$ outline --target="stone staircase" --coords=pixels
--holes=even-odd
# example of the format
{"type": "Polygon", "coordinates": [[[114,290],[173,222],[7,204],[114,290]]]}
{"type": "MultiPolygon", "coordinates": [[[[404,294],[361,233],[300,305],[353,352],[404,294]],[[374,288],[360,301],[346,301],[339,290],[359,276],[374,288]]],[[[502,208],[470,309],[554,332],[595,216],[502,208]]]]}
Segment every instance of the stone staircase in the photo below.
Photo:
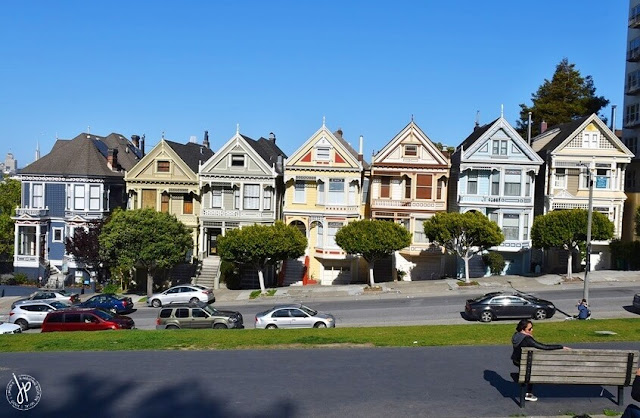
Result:
{"type": "Polygon", "coordinates": [[[469,277],[472,278],[484,277],[486,274],[486,267],[482,259],[482,254],[475,254],[469,261],[469,277]]]}
{"type": "Polygon", "coordinates": [[[305,256],[302,256],[296,259],[288,259],[286,263],[284,280],[283,281],[283,286],[300,286],[304,283],[302,281],[304,273],[304,268],[305,256]]]}
{"type": "Polygon", "coordinates": [[[209,288],[214,288],[216,277],[218,277],[220,269],[220,258],[216,256],[208,256],[201,261],[201,265],[200,270],[193,281],[193,283],[209,288]]]}

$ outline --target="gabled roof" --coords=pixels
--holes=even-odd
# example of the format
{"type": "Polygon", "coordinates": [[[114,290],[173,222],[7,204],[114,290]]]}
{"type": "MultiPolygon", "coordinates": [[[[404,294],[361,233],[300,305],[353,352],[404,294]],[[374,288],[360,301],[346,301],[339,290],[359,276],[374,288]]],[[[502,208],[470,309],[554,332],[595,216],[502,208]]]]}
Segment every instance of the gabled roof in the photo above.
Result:
{"type": "MultiPolygon", "coordinates": [[[[124,144],[118,137],[112,137],[106,142],[106,138],[87,133],[82,133],[71,140],[57,140],[50,152],[36,161],[23,168],[19,174],[24,175],[34,174],[45,175],[104,177],[124,177],[125,166],[131,169],[133,165],[129,166],[130,160],[125,156],[126,152],[124,144]],[[115,171],[110,169],[107,165],[107,155],[109,148],[118,149],[118,166],[123,170],[115,171]],[[122,157],[124,165],[120,163],[122,157]]],[[[117,135],[123,138],[120,134],[110,134],[117,135]]]]}
{"type": "Polygon", "coordinates": [[[573,133],[588,119],[592,116],[590,115],[562,124],[556,125],[547,129],[544,133],[532,138],[532,145],[537,152],[549,150],[553,151],[559,146],[573,133]],[[534,144],[543,138],[555,134],[555,136],[543,146],[539,148],[535,147],[534,144]]]}
{"type": "Polygon", "coordinates": [[[493,126],[499,119],[499,117],[491,122],[482,126],[476,126],[473,131],[460,145],[464,150],[468,150],[475,141],[479,138],[493,126]]]}
{"type": "Polygon", "coordinates": [[[195,174],[197,174],[199,169],[200,164],[206,161],[214,155],[213,151],[201,144],[190,142],[183,144],[171,141],[164,140],[166,144],[170,147],[195,174]]]}
{"type": "MultiPolygon", "coordinates": [[[[359,154],[343,137],[343,133],[341,129],[338,129],[337,131],[333,133],[335,137],[346,149],[357,161],[358,159],[359,154]]],[[[369,169],[369,165],[363,158],[362,163],[364,169],[369,169]]]]}
{"type": "Polygon", "coordinates": [[[281,156],[283,160],[288,156],[276,145],[275,140],[272,140],[261,137],[257,140],[254,140],[243,135],[242,136],[247,142],[260,156],[269,166],[273,166],[277,162],[278,156],[281,156]]]}
{"type": "Polygon", "coordinates": [[[377,165],[384,164],[383,162],[393,150],[396,147],[400,144],[410,135],[415,139],[416,139],[425,147],[436,162],[441,165],[450,166],[450,160],[443,154],[441,150],[436,147],[431,140],[412,119],[408,124],[385,145],[373,158],[372,165],[377,165]]]}
{"type": "Polygon", "coordinates": [[[118,157],[118,163],[125,171],[129,171],[142,157],[142,152],[131,143],[123,135],[116,133],[112,133],[103,138],[103,142],[110,148],[115,148],[119,149],[118,157]]]}

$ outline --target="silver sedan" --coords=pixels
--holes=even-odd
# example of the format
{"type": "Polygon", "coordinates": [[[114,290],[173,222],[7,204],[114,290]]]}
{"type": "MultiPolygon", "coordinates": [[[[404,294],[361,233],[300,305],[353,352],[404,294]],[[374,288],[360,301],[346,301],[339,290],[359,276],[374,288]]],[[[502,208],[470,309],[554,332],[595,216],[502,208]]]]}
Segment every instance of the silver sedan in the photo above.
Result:
{"type": "Polygon", "coordinates": [[[321,313],[304,305],[298,304],[290,305],[278,305],[266,311],[256,314],[255,319],[255,328],[267,329],[286,328],[335,328],[335,319],[332,314],[325,313],[321,313]]]}

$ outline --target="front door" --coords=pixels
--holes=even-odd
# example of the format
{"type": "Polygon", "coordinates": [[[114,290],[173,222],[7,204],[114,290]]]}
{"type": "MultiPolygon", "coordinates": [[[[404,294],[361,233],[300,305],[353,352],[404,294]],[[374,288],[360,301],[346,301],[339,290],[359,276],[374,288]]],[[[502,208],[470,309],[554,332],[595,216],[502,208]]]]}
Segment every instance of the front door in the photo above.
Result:
{"type": "Polygon", "coordinates": [[[212,255],[216,255],[217,253],[217,240],[218,236],[222,234],[222,232],[220,228],[215,228],[213,229],[209,229],[209,254],[212,255]]]}

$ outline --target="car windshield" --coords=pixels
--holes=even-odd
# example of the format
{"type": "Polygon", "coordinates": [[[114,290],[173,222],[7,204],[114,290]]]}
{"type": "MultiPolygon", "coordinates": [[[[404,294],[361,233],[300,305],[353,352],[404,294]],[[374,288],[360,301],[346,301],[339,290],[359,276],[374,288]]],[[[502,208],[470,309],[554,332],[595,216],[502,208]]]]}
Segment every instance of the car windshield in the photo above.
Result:
{"type": "Polygon", "coordinates": [[[192,285],[192,286],[202,290],[206,290],[206,287],[199,285],[192,285]]]}
{"type": "Polygon", "coordinates": [[[69,305],[58,301],[54,301],[49,304],[56,309],[63,309],[69,307],[69,305]]]}
{"type": "Polygon", "coordinates": [[[56,292],[64,296],[71,296],[71,293],[63,289],[64,290],[59,290],[56,292]]]}
{"type": "Polygon", "coordinates": [[[111,320],[114,316],[107,312],[98,309],[92,312],[96,315],[103,319],[104,320],[111,320]]]}
{"type": "Polygon", "coordinates": [[[219,315],[219,311],[211,306],[209,305],[205,305],[207,306],[203,307],[204,310],[211,315],[219,315]]]}
{"type": "Polygon", "coordinates": [[[317,311],[314,310],[306,306],[302,305],[300,307],[301,311],[302,310],[306,313],[311,316],[313,316],[317,315],[317,311]]]}

